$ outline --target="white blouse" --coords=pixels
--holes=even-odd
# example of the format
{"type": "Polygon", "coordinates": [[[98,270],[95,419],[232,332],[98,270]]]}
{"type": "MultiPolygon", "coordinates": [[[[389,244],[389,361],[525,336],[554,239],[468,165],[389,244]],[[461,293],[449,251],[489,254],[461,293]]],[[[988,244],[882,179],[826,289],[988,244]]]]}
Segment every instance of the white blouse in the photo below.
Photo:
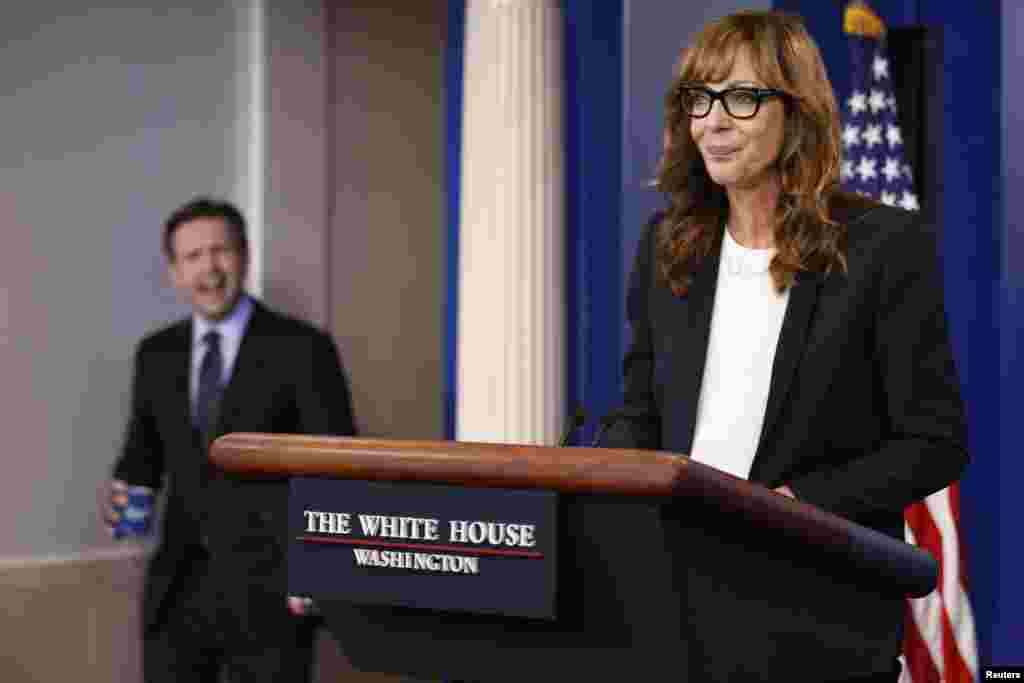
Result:
{"type": "Polygon", "coordinates": [[[775,289],[768,269],[776,249],[750,249],[739,245],[725,229],[706,360],[699,398],[694,440],[690,456],[696,460],[742,478],[748,478],[757,449],[765,414],[775,353],[788,301],[788,290],[779,295],[775,289]]]}

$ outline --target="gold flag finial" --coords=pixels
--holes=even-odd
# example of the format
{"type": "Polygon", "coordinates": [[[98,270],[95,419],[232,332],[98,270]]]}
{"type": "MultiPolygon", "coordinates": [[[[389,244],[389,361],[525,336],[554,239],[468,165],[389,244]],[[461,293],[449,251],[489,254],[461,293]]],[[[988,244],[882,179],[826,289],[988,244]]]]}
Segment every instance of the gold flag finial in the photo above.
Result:
{"type": "Polygon", "coordinates": [[[863,0],[854,0],[848,3],[844,12],[843,29],[846,34],[855,35],[878,39],[885,33],[885,24],[876,12],[863,0]]]}

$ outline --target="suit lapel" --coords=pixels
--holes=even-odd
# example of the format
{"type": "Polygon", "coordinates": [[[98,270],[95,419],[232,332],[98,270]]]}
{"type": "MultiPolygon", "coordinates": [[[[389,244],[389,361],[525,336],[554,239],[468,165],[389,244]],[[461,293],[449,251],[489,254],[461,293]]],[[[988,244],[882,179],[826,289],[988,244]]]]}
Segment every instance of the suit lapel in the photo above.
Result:
{"type": "Polygon", "coordinates": [[[172,374],[170,385],[172,389],[169,399],[174,406],[174,410],[179,412],[183,418],[182,424],[193,432],[193,413],[190,389],[190,381],[192,357],[192,341],[193,329],[191,317],[180,323],[176,331],[177,338],[175,344],[179,354],[170,365],[169,370],[172,374]]]}
{"type": "Polygon", "coordinates": [[[790,292],[788,304],[778,342],[772,370],[768,400],[757,451],[751,472],[751,479],[756,480],[758,466],[785,402],[797,369],[804,353],[811,321],[816,307],[823,278],[821,274],[809,272],[800,272],[790,292]]]}
{"type": "Polygon", "coordinates": [[[672,344],[672,359],[674,364],[673,381],[679,389],[678,395],[683,397],[684,404],[673,409],[676,418],[683,420],[681,435],[686,446],[683,452],[689,453],[692,448],[701,388],[706,360],[720,261],[722,242],[720,237],[715,247],[695,273],[688,292],[684,298],[672,297],[675,310],[670,315],[681,318],[681,325],[674,328],[675,339],[672,344]]]}

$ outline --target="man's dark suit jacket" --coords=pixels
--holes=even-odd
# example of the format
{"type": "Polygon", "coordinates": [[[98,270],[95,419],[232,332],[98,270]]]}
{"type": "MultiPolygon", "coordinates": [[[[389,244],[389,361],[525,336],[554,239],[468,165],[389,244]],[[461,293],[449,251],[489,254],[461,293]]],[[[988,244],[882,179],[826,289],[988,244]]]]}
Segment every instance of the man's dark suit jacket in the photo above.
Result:
{"type": "MultiPolygon", "coordinates": [[[[287,483],[283,481],[239,481],[212,471],[192,422],[189,385],[192,324],[191,317],[142,339],[136,352],[130,417],[123,452],[115,468],[115,477],[132,484],[167,488],[160,544],[151,560],[145,587],[143,614],[145,632],[155,632],[180,588],[193,558],[207,553],[211,565],[232,593],[224,596],[254,638],[275,636],[274,628],[287,618],[285,572],[287,483]]],[[[251,432],[350,435],[355,433],[348,387],[335,345],[328,335],[301,321],[280,315],[255,302],[231,375],[220,401],[216,433],[251,432]]]]}
{"type": "MultiPolygon", "coordinates": [[[[967,461],[965,419],[948,334],[935,236],[911,212],[839,198],[832,216],[849,227],[846,254],[848,272],[800,273],[790,293],[774,361],[764,424],[749,479],[771,488],[788,484],[800,500],[902,539],[904,507],[956,481],[967,461]]],[[[609,427],[602,446],[657,449],[687,454],[692,447],[718,275],[721,241],[699,267],[685,296],[676,296],[655,276],[655,233],[660,216],[653,217],[641,242],[628,288],[627,309],[633,337],[624,361],[626,402],[619,419],[609,427]]],[[[892,657],[898,652],[902,605],[895,599],[874,621],[891,632],[892,657]]]]}

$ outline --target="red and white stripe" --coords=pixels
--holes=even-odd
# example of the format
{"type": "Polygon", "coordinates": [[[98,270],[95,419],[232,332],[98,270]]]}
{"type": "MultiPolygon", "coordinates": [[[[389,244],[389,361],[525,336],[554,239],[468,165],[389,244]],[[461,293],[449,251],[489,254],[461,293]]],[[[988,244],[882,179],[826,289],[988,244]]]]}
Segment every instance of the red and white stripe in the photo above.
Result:
{"type": "Polygon", "coordinates": [[[927,550],[939,560],[939,581],[937,589],[922,599],[908,599],[904,644],[904,669],[899,683],[973,683],[978,680],[977,647],[974,620],[966,588],[965,562],[961,550],[959,485],[955,484],[906,509],[905,518],[906,540],[927,550]]]}

